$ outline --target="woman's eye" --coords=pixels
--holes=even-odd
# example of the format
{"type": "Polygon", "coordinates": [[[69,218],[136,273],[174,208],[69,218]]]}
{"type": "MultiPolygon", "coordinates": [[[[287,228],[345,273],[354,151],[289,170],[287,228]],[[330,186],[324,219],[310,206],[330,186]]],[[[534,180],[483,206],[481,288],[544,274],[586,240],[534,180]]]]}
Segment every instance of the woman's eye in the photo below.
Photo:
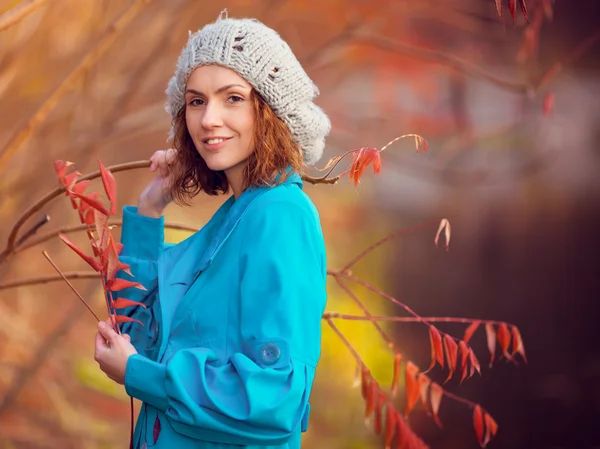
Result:
{"type": "Polygon", "coordinates": [[[189,103],[190,106],[200,106],[202,103],[203,105],[202,100],[198,99],[192,99],[189,103]]]}
{"type": "Polygon", "coordinates": [[[241,96],[235,95],[231,95],[228,99],[229,102],[234,103],[244,101],[244,100],[241,96]]]}

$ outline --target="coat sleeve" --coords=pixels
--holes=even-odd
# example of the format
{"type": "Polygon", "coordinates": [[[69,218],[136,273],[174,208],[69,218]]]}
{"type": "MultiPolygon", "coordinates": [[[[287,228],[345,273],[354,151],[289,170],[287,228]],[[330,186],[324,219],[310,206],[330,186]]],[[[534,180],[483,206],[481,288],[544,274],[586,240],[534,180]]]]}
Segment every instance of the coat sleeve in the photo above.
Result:
{"type": "Polygon", "coordinates": [[[121,262],[130,265],[133,278],[122,271],[118,273],[117,277],[141,283],[146,289],[145,291],[135,288],[130,288],[117,292],[116,296],[144,303],[146,308],[135,306],[117,310],[117,314],[127,316],[141,321],[143,324],[127,322],[121,324],[121,331],[131,336],[132,343],[140,353],[146,353],[156,339],[156,321],[154,317],[156,310],[155,303],[158,281],[158,259],[164,248],[164,217],[158,218],[152,218],[137,214],[137,207],[125,206],[123,210],[123,220],[121,236],[121,242],[124,246],[119,258],[121,262]]]}
{"type": "Polygon", "coordinates": [[[165,364],[156,363],[140,355],[129,357],[125,378],[125,386],[128,394],[164,411],[175,431],[205,441],[243,445],[283,445],[298,427],[306,409],[320,353],[321,319],[326,300],[325,277],[325,251],[317,214],[306,207],[288,202],[272,202],[258,206],[239,224],[244,236],[244,248],[240,250],[241,292],[240,325],[243,347],[226,360],[218,360],[214,351],[202,347],[180,350],[165,364]]]}

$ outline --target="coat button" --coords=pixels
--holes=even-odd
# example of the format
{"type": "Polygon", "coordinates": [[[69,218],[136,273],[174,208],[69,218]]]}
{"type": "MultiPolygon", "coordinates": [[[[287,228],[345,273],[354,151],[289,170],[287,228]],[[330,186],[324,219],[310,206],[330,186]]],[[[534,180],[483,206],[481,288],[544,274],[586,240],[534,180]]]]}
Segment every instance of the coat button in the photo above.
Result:
{"type": "Polygon", "coordinates": [[[268,343],[263,345],[260,351],[260,356],[263,363],[267,365],[271,365],[275,363],[279,360],[281,353],[280,348],[276,344],[272,343],[268,343]]]}

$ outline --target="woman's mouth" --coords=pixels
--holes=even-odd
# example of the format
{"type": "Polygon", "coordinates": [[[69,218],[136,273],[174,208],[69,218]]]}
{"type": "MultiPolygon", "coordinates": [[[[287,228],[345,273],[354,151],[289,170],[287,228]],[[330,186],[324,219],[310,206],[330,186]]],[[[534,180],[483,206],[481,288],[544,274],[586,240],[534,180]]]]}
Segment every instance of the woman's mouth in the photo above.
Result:
{"type": "Polygon", "coordinates": [[[211,137],[213,138],[208,138],[203,140],[204,146],[208,151],[215,151],[219,149],[224,146],[224,144],[232,137],[211,137]]]}

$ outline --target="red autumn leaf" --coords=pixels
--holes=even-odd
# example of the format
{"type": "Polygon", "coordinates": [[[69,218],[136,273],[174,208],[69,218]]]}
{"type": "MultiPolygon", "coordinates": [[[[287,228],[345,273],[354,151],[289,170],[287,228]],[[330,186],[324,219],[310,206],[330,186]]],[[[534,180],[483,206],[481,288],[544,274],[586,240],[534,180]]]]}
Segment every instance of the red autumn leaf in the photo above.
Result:
{"type": "Polygon", "coordinates": [[[488,349],[490,353],[490,359],[489,366],[491,367],[493,363],[494,359],[496,342],[496,336],[493,324],[487,322],[485,326],[486,332],[488,349]]]}
{"type": "Polygon", "coordinates": [[[396,419],[397,413],[391,403],[388,403],[386,409],[385,439],[385,449],[390,449],[394,436],[396,432],[396,419]]]}
{"type": "MultiPolygon", "coordinates": [[[[78,209],[79,214],[80,218],[82,224],[87,224],[91,225],[95,224],[94,210],[87,202],[80,201],[78,209]]],[[[99,194],[96,192],[90,192],[87,196],[95,199],[99,197],[99,194]]]]}
{"type": "Polygon", "coordinates": [[[498,328],[497,333],[497,339],[504,356],[509,360],[512,358],[508,350],[510,344],[511,334],[506,323],[501,323],[498,328]]]}
{"type": "Polygon", "coordinates": [[[479,326],[480,325],[480,321],[473,321],[465,331],[464,335],[463,340],[467,344],[479,326]]]}
{"type": "Polygon", "coordinates": [[[121,243],[115,242],[115,246],[117,254],[120,255],[123,249],[124,245],[121,243]]]}
{"type": "Polygon", "coordinates": [[[524,16],[528,24],[529,22],[526,1],[524,0],[519,0],[520,5],[522,13],[524,16]]]}
{"type": "Polygon", "coordinates": [[[482,409],[479,405],[476,405],[474,409],[473,420],[473,424],[477,439],[479,444],[483,447],[484,431],[484,421],[482,409]]]}
{"type": "Polygon", "coordinates": [[[111,205],[110,214],[112,215],[116,214],[116,183],[114,177],[110,171],[98,160],[97,160],[100,170],[101,177],[104,188],[107,196],[111,205]]]}
{"type": "Polygon", "coordinates": [[[119,278],[115,278],[114,280],[106,283],[105,290],[108,291],[119,291],[128,288],[134,287],[143,290],[147,290],[143,285],[139,283],[126,280],[119,278]]]}
{"type": "Polygon", "coordinates": [[[384,393],[380,391],[376,402],[374,413],[374,432],[377,434],[381,434],[382,430],[382,419],[383,407],[386,401],[386,397],[384,393]]]}
{"type": "Polygon", "coordinates": [[[495,420],[486,412],[484,414],[484,421],[486,429],[485,436],[482,446],[484,447],[493,439],[497,432],[498,426],[495,420]]]}
{"type": "Polygon", "coordinates": [[[133,275],[130,269],[131,268],[130,265],[123,263],[119,261],[119,262],[116,268],[116,272],[123,271],[129,275],[129,276],[133,276],[133,275]]]}
{"type": "Polygon", "coordinates": [[[547,93],[544,99],[543,105],[542,112],[544,116],[552,116],[554,111],[554,94],[550,92],[548,93],[547,93]]]}
{"type": "Polygon", "coordinates": [[[96,209],[90,208],[94,216],[94,222],[97,239],[98,243],[97,247],[102,253],[107,249],[108,243],[110,233],[108,227],[108,217],[96,209]]]}
{"type": "Polygon", "coordinates": [[[73,185],[72,189],[71,189],[73,193],[83,194],[85,190],[89,185],[92,182],[89,180],[82,180],[84,181],[80,181],[73,185]]]}
{"type": "Polygon", "coordinates": [[[353,152],[354,157],[349,176],[350,180],[354,180],[355,187],[357,186],[366,168],[369,164],[373,164],[374,173],[379,174],[381,170],[381,162],[380,151],[375,148],[369,148],[365,147],[353,152]]]}
{"type": "Polygon", "coordinates": [[[513,26],[515,22],[516,10],[516,1],[518,0],[508,0],[508,7],[512,18],[513,26]]]}
{"type": "Polygon", "coordinates": [[[481,370],[479,362],[473,350],[471,348],[469,354],[469,359],[471,363],[471,370],[469,378],[473,376],[475,371],[477,371],[481,376],[481,370]]]}
{"type": "Polygon", "coordinates": [[[468,361],[469,357],[470,349],[464,341],[460,341],[458,346],[461,359],[460,366],[462,371],[461,378],[461,384],[465,380],[468,374],[468,361]]]}
{"type": "Polygon", "coordinates": [[[161,423],[159,418],[157,414],[154,424],[153,429],[153,438],[154,444],[156,444],[161,430],[161,423]]]}
{"type": "Polygon", "coordinates": [[[375,410],[377,398],[378,388],[377,382],[374,379],[370,379],[370,381],[367,393],[365,411],[365,418],[368,418],[373,412],[375,410]]]}
{"type": "Polygon", "coordinates": [[[85,261],[92,267],[95,271],[100,272],[101,268],[97,261],[92,257],[87,255],[62,233],[57,234],[61,240],[66,244],[85,261]]]}
{"type": "Polygon", "coordinates": [[[81,172],[75,171],[66,175],[62,178],[62,183],[67,190],[71,191],[76,182],[78,177],[81,176],[81,172]]]}
{"type": "Polygon", "coordinates": [[[68,167],[69,167],[73,165],[75,163],[67,161],[57,160],[54,162],[54,166],[58,179],[63,178],[66,174],[68,167]]]}
{"type": "Polygon", "coordinates": [[[419,376],[420,396],[421,402],[425,410],[429,409],[428,401],[429,387],[432,381],[424,374],[419,372],[419,376]]]}
{"type": "Polygon", "coordinates": [[[363,365],[361,372],[361,392],[363,399],[366,399],[369,388],[371,377],[369,370],[363,365]]]}
{"type": "Polygon", "coordinates": [[[502,0],[495,0],[496,9],[499,17],[502,21],[503,23],[503,15],[502,0]]]}
{"type": "Polygon", "coordinates": [[[397,392],[400,375],[401,367],[401,362],[402,358],[401,354],[397,353],[394,358],[393,375],[391,390],[392,397],[396,397],[395,396],[397,392]]]}
{"type": "Polygon", "coordinates": [[[101,202],[90,195],[88,195],[73,193],[73,197],[74,196],[80,199],[91,207],[108,216],[109,214],[108,210],[106,208],[101,202]]]}
{"type": "Polygon", "coordinates": [[[140,302],[131,300],[124,298],[117,298],[116,300],[112,300],[111,303],[111,307],[115,309],[120,309],[132,306],[140,306],[146,309],[146,305],[140,302]]]}
{"type": "Polygon", "coordinates": [[[448,220],[444,218],[440,222],[439,226],[434,239],[434,243],[437,248],[438,244],[439,238],[441,234],[442,230],[445,230],[445,241],[444,248],[448,251],[450,239],[451,237],[451,226],[448,220]]]}
{"type": "Polygon", "coordinates": [[[444,367],[444,360],[443,351],[442,340],[441,336],[439,332],[434,326],[429,326],[430,333],[431,355],[431,364],[427,371],[431,370],[435,365],[436,359],[442,368],[444,367]]]}
{"type": "Polygon", "coordinates": [[[442,425],[438,415],[441,402],[443,395],[443,390],[441,386],[431,381],[430,392],[430,396],[431,408],[434,420],[438,425],[441,429],[442,425]]]}
{"type": "Polygon", "coordinates": [[[418,368],[415,364],[408,360],[405,365],[405,377],[406,399],[405,416],[408,416],[418,401],[420,396],[420,388],[419,381],[417,377],[418,372],[418,368]]]}
{"type": "Polygon", "coordinates": [[[517,353],[521,354],[521,355],[526,364],[527,363],[527,359],[522,339],[519,331],[516,326],[511,326],[512,342],[512,356],[517,353]]]}
{"type": "Polygon", "coordinates": [[[121,315],[119,315],[111,314],[111,319],[113,323],[134,322],[138,323],[143,326],[142,322],[136,319],[129,317],[121,315]]]}
{"type": "Polygon", "coordinates": [[[413,438],[413,434],[401,415],[397,413],[396,417],[397,433],[397,449],[412,449],[414,446],[413,438]]]}
{"type": "Polygon", "coordinates": [[[119,262],[116,244],[115,244],[114,240],[111,235],[109,238],[109,243],[105,251],[105,255],[107,263],[106,275],[108,281],[114,280],[118,268],[119,262]]]}
{"type": "Polygon", "coordinates": [[[446,380],[446,382],[450,380],[456,368],[458,353],[458,346],[454,341],[452,337],[445,333],[444,338],[444,347],[446,352],[446,356],[448,361],[449,374],[446,380]]]}

